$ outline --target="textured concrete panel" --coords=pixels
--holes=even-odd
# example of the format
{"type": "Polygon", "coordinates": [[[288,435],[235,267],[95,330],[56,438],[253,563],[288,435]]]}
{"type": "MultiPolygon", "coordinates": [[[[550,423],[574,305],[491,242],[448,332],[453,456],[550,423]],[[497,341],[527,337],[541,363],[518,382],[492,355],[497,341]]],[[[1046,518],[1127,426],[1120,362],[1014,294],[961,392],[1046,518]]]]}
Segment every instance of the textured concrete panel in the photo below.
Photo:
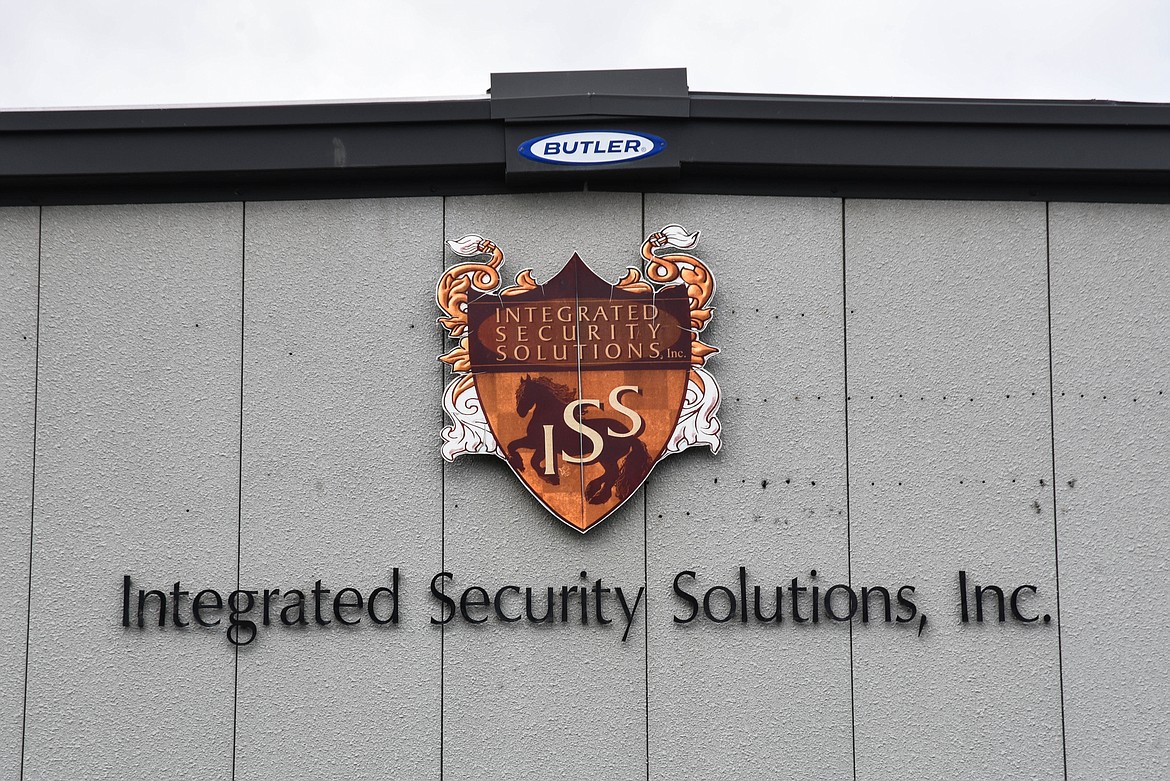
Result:
{"type": "Polygon", "coordinates": [[[330,626],[283,626],[278,619],[240,652],[236,778],[438,779],[440,742],[440,636],[429,624],[427,581],[439,569],[441,549],[441,461],[437,447],[441,381],[434,322],[434,284],[441,270],[441,199],[246,204],[243,473],[241,523],[241,583],[247,588],[312,589],[317,578],[332,591],[351,586],[367,597],[374,588],[391,586],[393,567],[400,567],[400,624],[375,625],[367,613],[356,626],[341,626],[329,610],[330,626]]]}
{"type": "Polygon", "coordinates": [[[0,352],[0,573],[4,573],[5,586],[0,596],[0,777],[16,778],[19,774],[23,725],[30,531],[32,503],[38,265],[38,208],[6,208],[0,210],[0,342],[5,346],[0,352]]]}
{"type": "Polygon", "coordinates": [[[845,205],[848,389],[852,572],[854,585],[917,586],[914,601],[929,622],[918,636],[919,623],[858,626],[854,632],[856,762],[858,779],[1060,778],[1062,759],[1049,407],[1044,204],[848,200],[845,205]],[[1025,583],[1039,591],[1023,600],[1026,615],[1050,614],[1054,622],[961,624],[956,574],[964,569],[979,586],[992,584],[1010,591],[1025,583]]]}
{"type": "Polygon", "coordinates": [[[25,779],[227,779],[231,774],[234,658],[219,629],[121,626],[122,576],[129,573],[140,587],[166,589],[181,578],[185,588],[229,587],[234,583],[236,560],[240,362],[241,206],[234,204],[44,208],[43,216],[41,312],[36,489],[25,779]]]}
{"type": "MultiPolygon", "coordinates": [[[[809,199],[647,195],[646,231],[676,222],[704,234],[695,253],[710,264],[717,280],[716,311],[704,339],[721,350],[706,363],[720,384],[723,449],[714,457],[706,448],[689,450],[662,463],[648,484],[649,670],[650,777],[654,779],[853,778],[848,625],[794,623],[786,605],[779,625],[755,620],[753,585],[761,585],[762,611],[771,614],[776,587],[816,570],[819,584],[847,581],[841,202],[835,199],[809,199]],[[748,571],[748,619],[719,624],[703,619],[682,626],[672,619],[689,615],[689,607],[671,591],[675,575],[684,569],[698,572],[698,580],[686,588],[700,599],[709,587],[722,585],[739,594],[738,567],[748,571]]],[[[720,595],[716,611],[726,611],[727,601],[720,595]]]]}
{"type": "Polygon", "coordinates": [[[1170,777],[1170,595],[1170,493],[1165,475],[1170,449],[1170,206],[1052,204],[1050,214],[1055,429],[1063,653],[1069,779],[1170,777]]]}
{"type": "MultiPolygon", "coordinates": [[[[444,779],[630,779],[645,777],[645,672],[643,610],[640,606],[628,640],[622,643],[623,621],[607,625],[504,623],[467,624],[461,618],[444,627],[444,779]]],[[[644,582],[643,498],[640,492],[601,524],[582,536],[545,511],[500,460],[490,456],[463,456],[445,467],[445,568],[456,576],[451,586],[456,596],[471,584],[495,589],[508,584],[540,588],[581,585],[580,571],[628,591],[631,601],[644,582]]],[[[574,193],[532,196],[448,198],[446,210],[446,238],[476,233],[496,241],[505,252],[504,283],[529,266],[538,282],[551,278],[575,251],[600,275],[617,279],[627,266],[641,266],[641,195],[574,193]]],[[[460,260],[448,252],[448,264],[460,260]]]]}

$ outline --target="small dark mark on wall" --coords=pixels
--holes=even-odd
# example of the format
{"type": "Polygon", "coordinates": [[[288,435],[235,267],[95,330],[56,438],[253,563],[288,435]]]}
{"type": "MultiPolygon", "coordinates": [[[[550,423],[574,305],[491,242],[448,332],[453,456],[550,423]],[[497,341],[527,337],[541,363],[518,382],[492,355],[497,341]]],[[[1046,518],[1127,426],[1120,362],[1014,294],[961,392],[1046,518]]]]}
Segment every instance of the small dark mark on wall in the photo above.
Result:
{"type": "Polygon", "coordinates": [[[1077,482],[1076,478],[1072,478],[1067,481],[1068,488],[1074,488],[1077,482]]]}
{"type": "MultiPolygon", "coordinates": [[[[1005,399],[1009,399],[1013,398],[1013,394],[1009,393],[1005,393],[1005,399]]],[[[950,394],[939,396],[943,400],[949,400],[950,394]]],[[[1038,392],[1032,391],[1027,393],[1032,397],[1036,397],[1038,392]]],[[[877,394],[867,396],[870,400],[876,400],[877,394]]],[[[898,393],[897,398],[901,399],[905,398],[904,393],[898,393]]],[[[975,402],[975,397],[968,396],[968,402],[975,402]]],[[[846,397],[846,401],[853,401],[854,397],[850,395],[846,397]]],[[[1067,392],[1062,391],[1060,394],[1061,398],[1067,396],[1067,392]]],[[[1102,395],[1102,400],[1108,400],[1108,395],[1102,395]]],[[[1140,400],[1140,395],[1132,399],[1136,402],[1140,400]]],[[[926,401],[926,396],[920,396],[920,401],[926,401]]],[[[1164,395],[1164,391],[1157,391],[1158,396],[1164,395]]],[[[1079,398],[1086,398],[1086,394],[1080,393],[1079,398]]],[[[1020,397],[1024,395],[1020,393],[1015,396],[1020,397]]],[[[857,399],[864,399],[866,396],[861,396],[857,399]]],[[[821,396],[816,396],[819,401],[821,396]]]]}
{"type": "Polygon", "coordinates": [[[768,484],[768,480],[764,478],[761,482],[761,487],[762,489],[766,489],[768,484]]]}
{"type": "Polygon", "coordinates": [[[1041,513],[1041,507],[1038,500],[1032,500],[1031,506],[1037,515],[1041,513]]]}

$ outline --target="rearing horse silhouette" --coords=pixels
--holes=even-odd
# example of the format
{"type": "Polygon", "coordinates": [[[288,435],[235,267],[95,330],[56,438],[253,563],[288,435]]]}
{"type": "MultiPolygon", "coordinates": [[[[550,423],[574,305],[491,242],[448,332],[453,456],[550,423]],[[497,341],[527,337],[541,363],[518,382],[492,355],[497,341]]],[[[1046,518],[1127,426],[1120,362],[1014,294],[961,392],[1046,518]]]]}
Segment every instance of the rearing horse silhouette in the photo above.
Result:
{"type": "MultiPolygon", "coordinates": [[[[545,425],[553,426],[552,439],[554,453],[580,458],[594,450],[592,442],[564,422],[565,407],[576,400],[575,390],[545,377],[533,377],[526,375],[521,381],[516,394],[518,415],[523,418],[534,410],[525,435],[507,445],[507,460],[518,473],[525,469],[520,449],[533,449],[529,464],[546,482],[557,486],[561,480],[554,468],[552,474],[545,474],[545,425]]],[[[644,445],[637,436],[615,436],[610,434],[610,428],[622,435],[630,431],[628,422],[606,417],[580,417],[581,421],[597,432],[603,440],[597,460],[604,468],[603,474],[589,482],[585,490],[585,497],[591,504],[604,504],[616,488],[623,499],[635,491],[649,464],[649,455],[644,445]]]]}

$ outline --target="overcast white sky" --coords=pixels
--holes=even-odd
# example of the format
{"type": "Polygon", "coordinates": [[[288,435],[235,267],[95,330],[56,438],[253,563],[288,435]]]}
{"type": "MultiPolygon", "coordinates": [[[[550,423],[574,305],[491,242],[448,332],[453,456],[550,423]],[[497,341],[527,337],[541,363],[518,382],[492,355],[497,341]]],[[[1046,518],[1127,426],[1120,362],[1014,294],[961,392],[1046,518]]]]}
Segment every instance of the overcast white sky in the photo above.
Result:
{"type": "Polygon", "coordinates": [[[575,0],[570,2],[345,0],[0,0],[0,108],[374,99],[483,94],[492,72],[608,68],[687,67],[691,90],[817,94],[1100,99],[1170,102],[1170,0],[851,0],[658,2],[575,0]]]}

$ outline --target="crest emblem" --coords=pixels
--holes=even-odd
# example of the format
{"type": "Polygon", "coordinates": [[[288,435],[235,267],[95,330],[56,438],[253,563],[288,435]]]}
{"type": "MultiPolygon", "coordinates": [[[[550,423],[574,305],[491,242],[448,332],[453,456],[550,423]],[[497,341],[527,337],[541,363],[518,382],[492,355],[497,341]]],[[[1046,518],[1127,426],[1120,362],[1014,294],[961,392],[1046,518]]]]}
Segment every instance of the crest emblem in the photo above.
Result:
{"type": "Polygon", "coordinates": [[[452,424],[442,431],[442,456],[449,461],[466,453],[500,456],[544,507],[575,530],[585,533],[633,496],[661,458],[699,444],[719,452],[718,386],[703,364],[716,349],[698,338],[714,312],[708,307],[716,284],[707,266],[692,254],[671,251],[694,249],[700,235],[671,224],[648,237],[641,247],[646,272],[630,267],[624,277],[613,284],[596,275],[575,252],[558,274],[539,284],[528,269],[519,273],[513,286],[501,288],[502,250],[492,241],[473,234],[447,243],[458,256],[476,259],[448,268],[437,285],[437,303],[446,315],[438,319],[458,345],[440,358],[457,373],[444,390],[443,405],[452,424]]]}

